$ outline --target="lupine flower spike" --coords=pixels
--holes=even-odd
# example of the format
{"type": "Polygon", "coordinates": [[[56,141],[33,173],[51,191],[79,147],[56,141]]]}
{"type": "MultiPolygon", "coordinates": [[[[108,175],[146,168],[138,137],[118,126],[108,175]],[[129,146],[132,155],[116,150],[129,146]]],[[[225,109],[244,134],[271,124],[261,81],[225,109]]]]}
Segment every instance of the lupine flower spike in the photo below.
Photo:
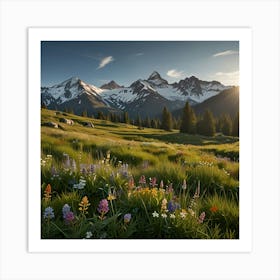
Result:
{"type": "Polygon", "coordinates": [[[82,214],[86,214],[89,212],[87,211],[89,206],[90,206],[90,204],[88,200],[88,197],[86,196],[84,196],[79,204],[80,208],[79,206],[79,210],[80,210],[82,214]]]}
{"type": "Polygon", "coordinates": [[[205,212],[202,212],[199,217],[198,219],[198,223],[201,223],[199,224],[203,223],[204,220],[206,215],[205,212]]]}
{"type": "Polygon", "coordinates": [[[69,223],[73,222],[74,218],[75,218],[74,213],[70,210],[70,206],[67,204],[65,204],[62,209],[63,218],[66,224],[71,224],[69,223]]]}
{"type": "Polygon", "coordinates": [[[52,207],[48,207],[46,208],[45,209],[43,214],[43,218],[46,219],[53,219],[55,217],[53,208],[52,207]]]}
{"type": "Polygon", "coordinates": [[[132,176],[129,180],[128,185],[128,189],[131,190],[133,189],[135,185],[133,177],[132,176]]]}
{"type": "Polygon", "coordinates": [[[102,199],[99,204],[97,210],[97,211],[102,215],[98,217],[102,220],[104,220],[106,217],[105,216],[108,211],[109,211],[108,200],[106,199],[102,199]]]}
{"type": "Polygon", "coordinates": [[[51,198],[52,189],[50,184],[48,184],[44,192],[44,199],[45,201],[49,201],[51,198]]]}
{"type": "Polygon", "coordinates": [[[163,212],[167,212],[168,211],[167,208],[167,200],[165,198],[162,200],[161,211],[163,212]]]}
{"type": "Polygon", "coordinates": [[[141,175],[140,179],[139,180],[139,184],[145,185],[146,183],[146,179],[144,175],[141,175]]]}

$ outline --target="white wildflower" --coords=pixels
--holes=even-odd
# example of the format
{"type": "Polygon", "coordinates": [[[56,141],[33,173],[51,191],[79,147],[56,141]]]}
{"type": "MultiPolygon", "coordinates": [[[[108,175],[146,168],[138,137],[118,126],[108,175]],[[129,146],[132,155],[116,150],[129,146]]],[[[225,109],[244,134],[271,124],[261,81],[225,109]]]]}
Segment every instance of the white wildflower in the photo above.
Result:
{"type": "Polygon", "coordinates": [[[92,232],[88,231],[87,233],[86,231],[86,238],[88,239],[92,237],[93,236],[92,232]]]}
{"type": "Polygon", "coordinates": [[[154,218],[158,218],[159,216],[159,212],[158,214],[155,210],[152,214],[152,215],[154,218]]]}

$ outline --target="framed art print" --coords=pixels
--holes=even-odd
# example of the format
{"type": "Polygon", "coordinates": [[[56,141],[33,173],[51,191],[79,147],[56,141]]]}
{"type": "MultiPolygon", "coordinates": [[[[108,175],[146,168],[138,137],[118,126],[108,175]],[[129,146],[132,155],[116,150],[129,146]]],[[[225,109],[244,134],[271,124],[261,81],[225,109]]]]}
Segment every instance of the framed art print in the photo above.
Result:
{"type": "Polygon", "coordinates": [[[251,190],[252,164],[251,143],[252,139],[251,44],[251,30],[247,28],[29,28],[29,179],[32,175],[29,187],[29,226],[28,247],[30,252],[246,252],[251,251],[251,190]]]}
{"type": "Polygon", "coordinates": [[[280,280],[279,171],[279,68],[280,1],[276,0],[183,0],[129,0],[82,0],[60,1],[0,0],[0,232],[0,279],[11,280],[19,279],[38,280],[62,279],[173,280],[238,280],[280,280]]]}

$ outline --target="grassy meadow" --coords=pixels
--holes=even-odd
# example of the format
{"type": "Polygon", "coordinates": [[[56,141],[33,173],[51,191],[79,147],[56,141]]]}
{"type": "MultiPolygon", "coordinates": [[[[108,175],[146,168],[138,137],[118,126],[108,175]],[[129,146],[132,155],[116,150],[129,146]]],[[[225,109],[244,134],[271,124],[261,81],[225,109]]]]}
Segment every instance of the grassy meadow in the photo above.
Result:
{"type": "Polygon", "coordinates": [[[239,138],[220,135],[211,137],[183,134],[176,130],[170,131],[148,128],[140,130],[134,125],[120,123],[116,124],[108,121],[82,117],[52,110],[41,109],[41,123],[52,122],[59,124],[58,129],[41,125],[41,196],[42,202],[41,237],[45,239],[95,238],[126,239],[234,239],[239,239],[239,138]],[[60,122],[60,118],[66,118],[74,121],[73,125],[60,122]],[[94,128],[82,126],[85,121],[94,123],[94,128]]]}

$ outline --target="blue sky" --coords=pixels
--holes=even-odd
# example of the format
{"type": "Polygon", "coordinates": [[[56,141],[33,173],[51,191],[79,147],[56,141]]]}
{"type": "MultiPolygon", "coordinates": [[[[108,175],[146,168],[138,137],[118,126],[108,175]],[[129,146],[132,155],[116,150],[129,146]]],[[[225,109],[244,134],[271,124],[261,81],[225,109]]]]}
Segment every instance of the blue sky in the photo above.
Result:
{"type": "Polygon", "coordinates": [[[239,41],[118,41],[43,41],[41,44],[41,86],[49,86],[61,82],[71,77],[78,77],[88,83],[99,86],[111,80],[115,81],[121,85],[127,86],[139,78],[146,79],[154,70],[159,72],[162,77],[171,83],[194,75],[200,79],[208,81],[215,80],[219,81],[227,85],[238,85],[239,73],[239,41]]]}

